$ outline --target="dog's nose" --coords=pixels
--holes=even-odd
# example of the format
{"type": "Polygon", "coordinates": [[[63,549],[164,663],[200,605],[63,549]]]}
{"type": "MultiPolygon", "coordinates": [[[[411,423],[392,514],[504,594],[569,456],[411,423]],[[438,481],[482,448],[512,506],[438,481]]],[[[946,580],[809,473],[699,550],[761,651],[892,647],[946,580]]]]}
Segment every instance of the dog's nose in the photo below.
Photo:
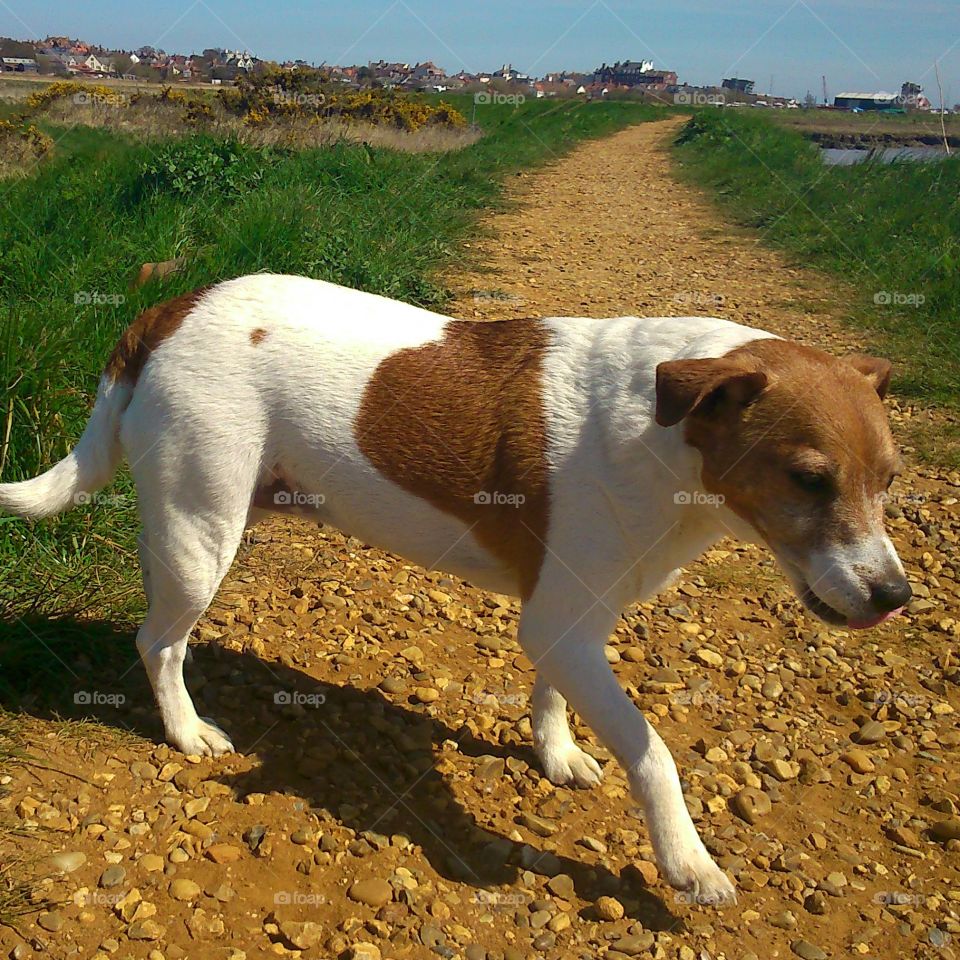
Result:
{"type": "Polygon", "coordinates": [[[912,591],[908,581],[904,577],[882,582],[871,586],[870,603],[878,613],[886,613],[901,608],[911,599],[912,591]]]}

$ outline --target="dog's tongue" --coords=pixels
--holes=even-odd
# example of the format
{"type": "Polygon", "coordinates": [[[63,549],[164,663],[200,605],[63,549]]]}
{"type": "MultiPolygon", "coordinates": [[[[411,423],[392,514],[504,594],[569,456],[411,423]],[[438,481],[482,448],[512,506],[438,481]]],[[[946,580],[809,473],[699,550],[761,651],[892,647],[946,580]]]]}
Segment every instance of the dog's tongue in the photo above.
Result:
{"type": "Polygon", "coordinates": [[[871,628],[887,621],[895,617],[904,609],[902,607],[866,620],[852,620],[848,621],[848,626],[853,629],[866,629],[871,628]]]}

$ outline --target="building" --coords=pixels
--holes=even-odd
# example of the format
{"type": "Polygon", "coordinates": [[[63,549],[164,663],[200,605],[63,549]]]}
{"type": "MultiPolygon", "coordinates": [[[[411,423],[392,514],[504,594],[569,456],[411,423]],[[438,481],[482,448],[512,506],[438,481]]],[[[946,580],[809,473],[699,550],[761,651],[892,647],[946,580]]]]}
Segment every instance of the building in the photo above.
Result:
{"type": "Polygon", "coordinates": [[[36,60],[30,58],[0,57],[0,68],[3,72],[38,73],[38,64],[36,60]]]}
{"type": "Polygon", "coordinates": [[[834,107],[841,109],[863,111],[903,110],[903,106],[900,96],[896,94],[880,91],[875,93],[863,92],[846,92],[838,94],[834,99],[834,107]]]}
{"type": "Polygon", "coordinates": [[[721,88],[744,94],[753,94],[755,83],[753,80],[738,78],[727,78],[722,81],[721,88]]]}
{"type": "Polygon", "coordinates": [[[603,64],[594,74],[594,81],[598,83],[614,83],[619,85],[632,86],[642,82],[645,75],[653,70],[653,62],[648,60],[618,62],[612,65],[603,64]]]}
{"type": "Polygon", "coordinates": [[[651,60],[617,62],[612,65],[603,64],[593,73],[592,84],[597,85],[616,86],[630,88],[641,87],[645,89],[660,90],[678,83],[676,71],[655,70],[651,60]]]}

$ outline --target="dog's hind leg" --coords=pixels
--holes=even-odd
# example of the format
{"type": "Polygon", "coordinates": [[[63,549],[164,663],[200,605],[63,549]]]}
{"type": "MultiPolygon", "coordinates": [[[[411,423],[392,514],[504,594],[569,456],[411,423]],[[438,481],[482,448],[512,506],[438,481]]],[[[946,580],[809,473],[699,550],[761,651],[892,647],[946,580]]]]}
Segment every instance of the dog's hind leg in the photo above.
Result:
{"type": "Polygon", "coordinates": [[[144,530],[138,541],[149,607],[136,641],[161,714],[167,741],[185,754],[218,755],[234,749],[227,735],[212,721],[199,717],[184,683],[183,668],[190,632],[214,596],[235,555],[245,528],[255,469],[239,471],[250,476],[239,476],[236,467],[212,489],[210,482],[184,470],[183,479],[172,488],[158,478],[153,456],[134,465],[144,530]]]}

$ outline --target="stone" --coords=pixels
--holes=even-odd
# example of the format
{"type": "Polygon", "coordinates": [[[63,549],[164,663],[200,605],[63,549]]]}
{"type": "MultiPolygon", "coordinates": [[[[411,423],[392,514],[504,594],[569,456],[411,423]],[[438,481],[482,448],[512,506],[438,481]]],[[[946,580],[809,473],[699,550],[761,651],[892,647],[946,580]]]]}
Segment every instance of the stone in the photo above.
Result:
{"type": "Polygon", "coordinates": [[[828,954],[823,950],[810,942],[801,939],[791,942],[791,950],[803,960],[828,960],[828,954]]]}
{"type": "Polygon", "coordinates": [[[71,873],[80,867],[86,862],[87,858],[85,853],[78,851],[69,852],[63,851],[52,856],[49,861],[50,865],[59,872],[65,874],[71,873]]]}
{"type": "Polygon", "coordinates": [[[317,945],[322,941],[324,934],[323,926],[314,922],[283,921],[278,924],[280,934],[294,949],[307,950],[317,945]]]}
{"type": "Polygon", "coordinates": [[[608,921],[614,921],[622,919],[625,914],[625,910],[621,902],[614,897],[606,896],[601,896],[595,903],[596,913],[601,920],[608,921]]]}
{"type": "Polygon", "coordinates": [[[40,914],[37,920],[37,924],[43,929],[51,933],[57,933],[61,928],[64,922],[64,916],[58,911],[55,910],[40,914]]]}
{"type": "Polygon", "coordinates": [[[879,722],[875,720],[867,720],[859,729],[856,735],[856,742],[864,744],[874,744],[882,740],[886,737],[886,731],[883,725],[879,722]]]}
{"type": "Polygon", "coordinates": [[[393,891],[389,883],[382,879],[373,878],[356,881],[348,890],[348,897],[357,902],[373,907],[380,907],[392,899],[393,891]]]}
{"type": "Polygon", "coordinates": [[[165,932],[165,928],[161,926],[155,921],[151,919],[136,921],[127,928],[127,937],[132,940],[155,941],[161,939],[165,932]]]}
{"type": "Polygon", "coordinates": [[[352,945],[347,952],[348,960],[381,960],[382,956],[380,949],[374,944],[363,940],[352,945]]]}
{"type": "Polygon", "coordinates": [[[214,862],[220,864],[226,864],[233,863],[240,859],[241,855],[241,850],[237,847],[230,844],[221,843],[212,845],[205,850],[205,855],[214,862]]]}
{"type": "Polygon", "coordinates": [[[866,751],[859,749],[851,749],[841,754],[840,760],[845,763],[858,774],[865,774],[875,770],[875,765],[866,751]]]}
{"type": "Polygon", "coordinates": [[[99,879],[99,885],[103,888],[111,888],[121,885],[124,881],[126,875],[126,871],[122,866],[115,864],[104,869],[99,879]]]}
{"type": "Polygon", "coordinates": [[[696,652],[695,657],[702,665],[718,668],[723,665],[724,659],[720,654],[707,648],[701,648],[696,652]]]}
{"type": "Polygon", "coordinates": [[[571,877],[565,874],[559,874],[547,881],[547,889],[556,896],[569,901],[575,897],[575,892],[574,883],[571,877]]]}
{"type": "Polygon", "coordinates": [[[745,787],[736,794],[729,803],[734,813],[749,824],[754,825],[763,817],[770,813],[772,806],[770,798],[761,790],[751,787],[745,787]]]}
{"type": "Polygon", "coordinates": [[[946,842],[950,840],[960,840],[960,820],[956,819],[935,822],[930,828],[930,833],[933,838],[941,842],[946,842]]]}
{"type": "Polygon", "coordinates": [[[187,878],[177,878],[172,881],[169,888],[169,892],[172,897],[179,901],[190,901],[201,895],[201,887],[194,881],[187,878]]]}

